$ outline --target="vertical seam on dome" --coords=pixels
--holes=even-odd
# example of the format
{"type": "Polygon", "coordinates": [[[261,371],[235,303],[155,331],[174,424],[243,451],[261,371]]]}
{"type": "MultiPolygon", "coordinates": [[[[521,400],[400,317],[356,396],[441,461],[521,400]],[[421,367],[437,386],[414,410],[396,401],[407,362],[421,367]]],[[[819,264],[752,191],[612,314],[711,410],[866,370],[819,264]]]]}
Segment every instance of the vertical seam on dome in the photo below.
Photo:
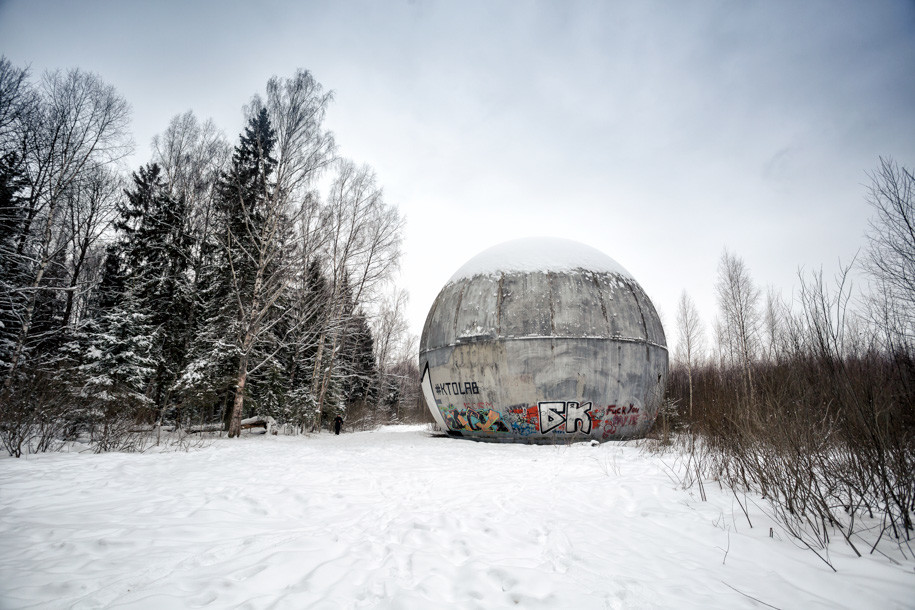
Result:
{"type": "Polygon", "coordinates": [[[466,279],[462,284],[459,294],[455,311],[453,325],[453,330],[452,341],[457,341],[457,323],[461,307],[464,292],[470,281],[470,279],[466,279]]]}
{"type": "Polygon", "coordinates": [[[599,300],[603,317],[605,322],[606,334],[607,338],[612,336],[612,332],[607,309],[601,284],[597,274],[593,273],[591,275],[593,282],[597,288],[599,300]]]}
{"type": "Polygon", "coordinates": [[[628,282],[623,281],[631,293],[636,303],[642,323],[646,345],[646,358],[650,358],[650,349],[648,346],[649,334],[646,321],[641,303],[632,285],[628,282]]]}
{"type": "Polygon", "coordinates": [[[554,274],[550,272],[547,272],[548,283],[549,289],[549,302],[550,324],[550,334],[551,336],[555,335],[555,322],[554,317],[555,315],[553,298],[554,294],[553,285],[554,274]]]}
{"type": "Polygon", "coordinates": [[[428,342],[431,341],[432,329],[434,325],[434,320],[435,312],[438,308],[439,300],[437,296],[433,303],[424,325],[423,332],[421,336],[420,347],[422,349],[428,347],[428,342]]]}
{"type": "Polygon", "coordinates": [[[501,336],[501,316],[502,312],[503,298],[504,272],[501,272],[499,278],[497,298],[497,323],[496,328],[497,336],[501,336]]]}

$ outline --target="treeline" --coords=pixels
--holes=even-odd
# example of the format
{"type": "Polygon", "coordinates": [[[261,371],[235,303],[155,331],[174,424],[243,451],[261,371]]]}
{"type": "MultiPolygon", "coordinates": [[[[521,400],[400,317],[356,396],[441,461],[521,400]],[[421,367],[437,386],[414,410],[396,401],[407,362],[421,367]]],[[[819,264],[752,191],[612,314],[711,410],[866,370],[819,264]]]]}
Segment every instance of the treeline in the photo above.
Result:
{"type": "Polygon", "coordinates": [[[725,251],[719,264],[717,286],[719,310],[710,342],[692,300],[684,292],[677,314],[678,352],[669,377],[670,427],[686,450],[686,480],[693,485],[711,477],[728,484],[743,507],[749,490],[768,500],[772,514],[788,532],[829,562],[827,544],[831,536],[844,538],[858,553],[873,552],[881,538],[895,540],[901,557],[914,558],[907,544],[912,535],[915,506],[915,176],[912,171],[884,158],[872,176],[868,199],[874,213],[862,259],[842,268],[833,280],[824,279],[822,271],[799,274],[800,289],[792,302],[771,291],[763,296],[741,258],[725,251]],[[850,279],[857,267],[868,289],[857,292],[850,279]]]}
{"type": "Polygon", "coordinates": [[[0,60],[0,368],[0,437],[10,454],[48,449],[62,440],[83,437],[100,451],[131,443],[131,432],[155,425],[187,429],[222,426],[231,437],[239,434],[245,416],[271,416],[290,430],[314,430],[341,413],[354,425],[423,417],[415,387],[418,374],[403,319],[404,293],[392,291],[392,274],[398,266],[403,222],[396,207],[387,203],[371,169],[338,157],[333,135],[322,125],[331,96],[307,71],[299,70],[290,78],[270,78],[264,95],[254,95],[245,108],[246,126],[233,146],[211,121],[200,122],[191,111],[176,117],[153,142],[151,161],[129,173],[122,162],[132,151],[128,103],[96,75],[78,69],[46,73],[37,81],[4,58],[0,60]]]}

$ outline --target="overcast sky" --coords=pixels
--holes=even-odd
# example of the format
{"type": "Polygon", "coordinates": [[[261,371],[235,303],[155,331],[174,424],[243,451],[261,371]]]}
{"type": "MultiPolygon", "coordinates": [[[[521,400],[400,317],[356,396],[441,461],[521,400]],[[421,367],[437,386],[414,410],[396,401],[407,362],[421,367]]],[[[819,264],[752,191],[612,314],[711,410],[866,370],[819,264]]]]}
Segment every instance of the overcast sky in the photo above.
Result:
{"type": "Polygon", "coordinates": [[[171,116],[191,109],[202,119],[213,118],[234,145],[243,126],[242,106],[274,75],[289,76],[301,66],[336,95],[326,118],[343,156],[374,166],[388,202],[398,204],[407,221],[400,283],[411,292],[410,323],[418,335],[433,298],[456,269],[483,248],[517,237],[548,235],[583,241],[616,259],[638,279],[662,314],[669,343],[673,343],[677,299],[684,289],[696,300],[709,327],[715,315],[714,285],[718,261],[725,247],[743,258],[760,287],[772,286],[791,296],[799,267],[833,272],[861,249],[869,211],[863,197],[880,154],[915,167],[915,3],[910,1],[706,2],[339,1],[316,2],[90,1],[0,0],[0,53],[37,74],[46,69],[78,67],[98,73],[131,102],[137,150],[131,169],[149,160],[151,137],[165,129],[171,116]]]}

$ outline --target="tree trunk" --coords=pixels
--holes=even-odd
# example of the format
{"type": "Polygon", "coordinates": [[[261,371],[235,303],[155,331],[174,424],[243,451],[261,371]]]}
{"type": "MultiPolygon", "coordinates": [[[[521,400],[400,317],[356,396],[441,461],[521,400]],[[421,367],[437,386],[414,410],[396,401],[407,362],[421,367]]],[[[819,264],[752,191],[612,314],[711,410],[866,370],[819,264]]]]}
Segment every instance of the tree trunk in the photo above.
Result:
{"type": "Polygon", "coordinates": [[[238,373],[238,378],[227,437],[232,438],[240,435],[242,414],[244,398],[244,390],[248,372],[247,367],[248,357],[247,353],[243,353],[240,359],[238,373]]]}
{"type": "Polygon", "coordinates": [[[692,367],[691,362],[688,362],[687,369],[688,373],[689,395],[689,415],[690,425],[693,421],[693,384],[692,367]]]}
{"type": "Polygon", "coordinates": [[[339,335],[335,333],[333,340],[327,365],[323,372],[322,381],[319,392],[318,401],[317,428],[319,432],[323,422],[324,407],[326,394],[328,388],[332,370],[339,347],[338,342],[339,335]]]}
{"type": "Polygon", "coordinates": [[[21,328],[10,364],[8,375],[4,382],[4,390],[10,388],[21,360],[24,347],[31,329],[32,319],[42,279],[57,252],[52,252],[51,242],[52,238],[52,223],[56,208],[56,200],[49,205],[48,215],[42,235],[42,255],[39,261],[36,275],[32,283],[27,307],[22,318],[21,328]]]}
{"type": "Polygon", "coordinates": [[[63,321],[63,328],[69,325],[75,298],[75,294],[78,284],[78,278],[85,260],[89,245],[87,240],[82,243],[79,250],[79,254],[72,267],[72,274],[67,295],[66,306],[63,321]]]}
{"type": "Polygon", "coordinates": [[[22,319],[22,324],[6,378],[4,381],[4,389],[8,390],[11,386],[19,365],[27,338],[31,328],[32,318],[36,304],[39,287],[51,258],[45,257],[41,262],[35,279],[32,284],[27,306],[22,319]]]}

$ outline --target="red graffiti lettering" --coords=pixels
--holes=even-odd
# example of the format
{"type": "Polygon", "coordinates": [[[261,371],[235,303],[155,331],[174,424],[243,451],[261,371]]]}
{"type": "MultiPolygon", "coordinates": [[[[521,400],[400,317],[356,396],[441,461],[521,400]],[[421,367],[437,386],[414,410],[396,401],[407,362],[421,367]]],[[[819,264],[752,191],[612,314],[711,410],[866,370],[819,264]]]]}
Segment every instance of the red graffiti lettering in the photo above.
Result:
{"type": "Polygon", "coordinates": [[[625,415],[633,413],[639,413],[640,409],[631,403],[627,406],[608,405],[606,412],[611,414],[618,415],[625,415]]]}

